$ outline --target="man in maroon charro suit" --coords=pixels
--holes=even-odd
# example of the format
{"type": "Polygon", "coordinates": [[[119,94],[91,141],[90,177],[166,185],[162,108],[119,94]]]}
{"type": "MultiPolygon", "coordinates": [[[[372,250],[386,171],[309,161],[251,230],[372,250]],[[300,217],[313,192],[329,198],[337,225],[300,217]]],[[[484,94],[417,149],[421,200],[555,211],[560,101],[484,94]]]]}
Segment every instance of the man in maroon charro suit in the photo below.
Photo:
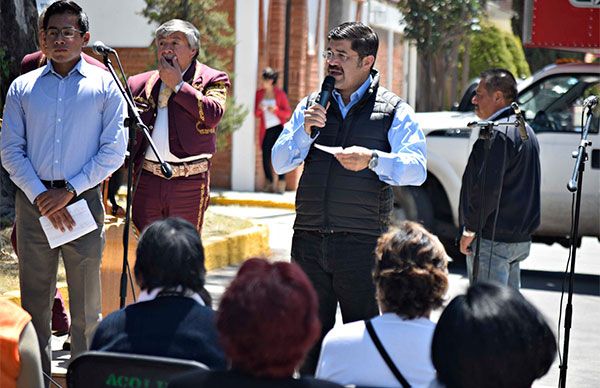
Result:
{"type": "Polygon", "coordinates": [[[216,149],[216,128],[224,113],[227,91],[230,85],[227,74],[204,65],[196,60],[199,49],[199,32],[191,23],[173,18],[156,29],[156,41],[158,56],[158,70],[143,73],[129,78],[128,82],[143,121],[148,127],[161,156],[173,167],[172,179],[165,179],[160,171],[160,165],[142,134],[138,133],[132,153],[138,178],[133,201],[133,222],[140,232],[149,224],[158,219],[176,216],[191,222],[200,232],[209,199],[209,174],[210,160],[216,149]]]}

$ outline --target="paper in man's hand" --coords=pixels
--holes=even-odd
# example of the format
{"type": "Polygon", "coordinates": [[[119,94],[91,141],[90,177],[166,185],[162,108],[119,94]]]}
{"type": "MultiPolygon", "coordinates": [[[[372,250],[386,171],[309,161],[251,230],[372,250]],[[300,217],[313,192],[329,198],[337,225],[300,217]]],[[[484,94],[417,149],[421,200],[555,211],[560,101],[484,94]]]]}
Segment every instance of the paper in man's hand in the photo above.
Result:
{"type": "Polygon", "coordinates": [[[98,227],[85,200],[82,199],[66,207],[75,222],[75,225],[73,229],[62,232],[59,229],[55,229],[48,217],[44,216],[39,218],[42,227],[45,233],[51,249],[55,248],[62,245],[75,240],[80,237],[98,228],[98,227]]]}
{"type": "Polygon", "coordinates": [[[323,151],[334,155],[338,153],[340,153],[344,150],[343,147],[337,147],[325,146],[320,144],[316,144],[315,142],[314,146],[319,149],[323,151]]]}

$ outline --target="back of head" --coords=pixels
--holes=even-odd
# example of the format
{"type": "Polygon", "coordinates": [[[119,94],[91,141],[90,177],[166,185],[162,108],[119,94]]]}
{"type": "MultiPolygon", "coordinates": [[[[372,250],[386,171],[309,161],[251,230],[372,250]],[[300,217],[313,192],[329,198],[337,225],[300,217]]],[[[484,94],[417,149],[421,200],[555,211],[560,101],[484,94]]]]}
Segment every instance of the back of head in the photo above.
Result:
{"type": "Polygon", "coordinates": [[[393,312],[403,317],[411,319],[428,315],[431,310],[442,306],[445,294],[448,288],[447,265],[446,252],[438,239],[418,223],[407,221],[402,223],[398,229],[393,229],[379,238],[376,249],[376,262],[373,276],[377,290],[377,299],[384,312],[393,312]]]}
{"type": "Polygon", "coordinates": [[[153,223],[145,229],[139,240],[136,252],[136,261],[134,269],[136,279],[140,288],[148,291],[159,287],[168,289],[180,286],[201,294],[205,300],[207,294],[204,289],[205,273],[203,247],[198,233],[192,224],[180,218],[167,218],[153,223]]]}
{"type": "Polygon", "coordinates": [[[296,264],[281,262],[271,263],[261,259],[250,259],[243,264],[236,277],[223,295],[217,315],[217,326],[223,348],[234,369],[259,377],[291,377],[295,368],[302,360],[319,335],[321,326],[318,316],[318,303],[316,294],[304,272],[296,264]]]}
{"type": "Polygon", "coordinates": [[[483,71],[480,75],[481,81],[483,81],[489,94],[495,91],[500,91],[508,103],[515,102],[517,95],[517,86],[515,78],[510,71],[500,68],[494,68],[483,71]]]}
{"type": "Polygon", "coordinates": [[[469,288],[466,294],[455,297],[441,315],[435,330],[432,345],[432,361],[437,371],[438,379],[449,388],[529,388],[535,380],[546,374],[556,355],[556,344],[554,335],[543,317],[536,308],[523,298],[521,294],[507,287],[489,283],[477,283],[469,288]]]}
{"type": "Polygon", "coordinates": [[[328,40],[347,40],[351,42],[351,49],[357,52],[361,59],[369,55],[373,55],[376,59],[379,44],[378,37],[374,30],[370,27],[360,22],[347,22],[339,25],[330,30],[328,36],[328,40]]]}
{"type": "Polygon", "coordinates": [[[89,31],[89,21],[87,15],[79,5],[73,1],[67,0],[60,0],[50,4],[44,11],[42,16],[42,25],[44,30],[47,29],[50,18],[55,15],[70,14],[74,15],[78,17],[78,27],[81,34],[89,31]]]}

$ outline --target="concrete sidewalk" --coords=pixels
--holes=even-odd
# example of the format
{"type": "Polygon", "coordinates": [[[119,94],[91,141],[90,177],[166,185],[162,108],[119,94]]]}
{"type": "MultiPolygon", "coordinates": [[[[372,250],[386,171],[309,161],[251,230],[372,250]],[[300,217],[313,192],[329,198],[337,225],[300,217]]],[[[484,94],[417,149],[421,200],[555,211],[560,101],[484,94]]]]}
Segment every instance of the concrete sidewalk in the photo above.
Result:
{"type": "Polygon", "coordinates": [[[283,194],[260,192],[246,192],[215,189],[211,189],[210,201],[210,205],[228,205],[249,206],[265,208],[295,209],[295,201],[296,191],[287,191],[283,194]]]}

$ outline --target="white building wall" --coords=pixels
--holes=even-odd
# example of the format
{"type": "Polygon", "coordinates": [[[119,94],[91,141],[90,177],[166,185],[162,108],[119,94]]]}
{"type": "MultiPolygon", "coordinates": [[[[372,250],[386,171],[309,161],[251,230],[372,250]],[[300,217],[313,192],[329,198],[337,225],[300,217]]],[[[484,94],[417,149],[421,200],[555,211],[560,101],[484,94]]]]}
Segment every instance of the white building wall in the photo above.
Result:
{"type": "Polygon", "coordinates": [[[244,121],[241,128],[234,132],[232,136],[232,158],[231,165],[232,189],[239,191],[255,191],[255,169],[256,163],[255,140],[255,119],[253,113],[254,102],[257,85],[256,75],[258,71],[259,14],[260,0],[236,0],[235,18],[236,22],[235,28],[237,44],[235,50],[235,69],[234,92],[237,103],[246,106],[249,112],[244,121]]]}
{"type": "MultiPolygon", "coordinates": [[[[81,6],[88,16],[90,25],[91,42],[100,41],[111,47],[135,47],[143,48],[151,45],[156,24],[149,24],[146,18],[140,14],[145,5],[144,0],[77,0],[77,3],[81,6]]],[[[51,0],[37,0],[38,12],[54,1],[51,0]]]]}

